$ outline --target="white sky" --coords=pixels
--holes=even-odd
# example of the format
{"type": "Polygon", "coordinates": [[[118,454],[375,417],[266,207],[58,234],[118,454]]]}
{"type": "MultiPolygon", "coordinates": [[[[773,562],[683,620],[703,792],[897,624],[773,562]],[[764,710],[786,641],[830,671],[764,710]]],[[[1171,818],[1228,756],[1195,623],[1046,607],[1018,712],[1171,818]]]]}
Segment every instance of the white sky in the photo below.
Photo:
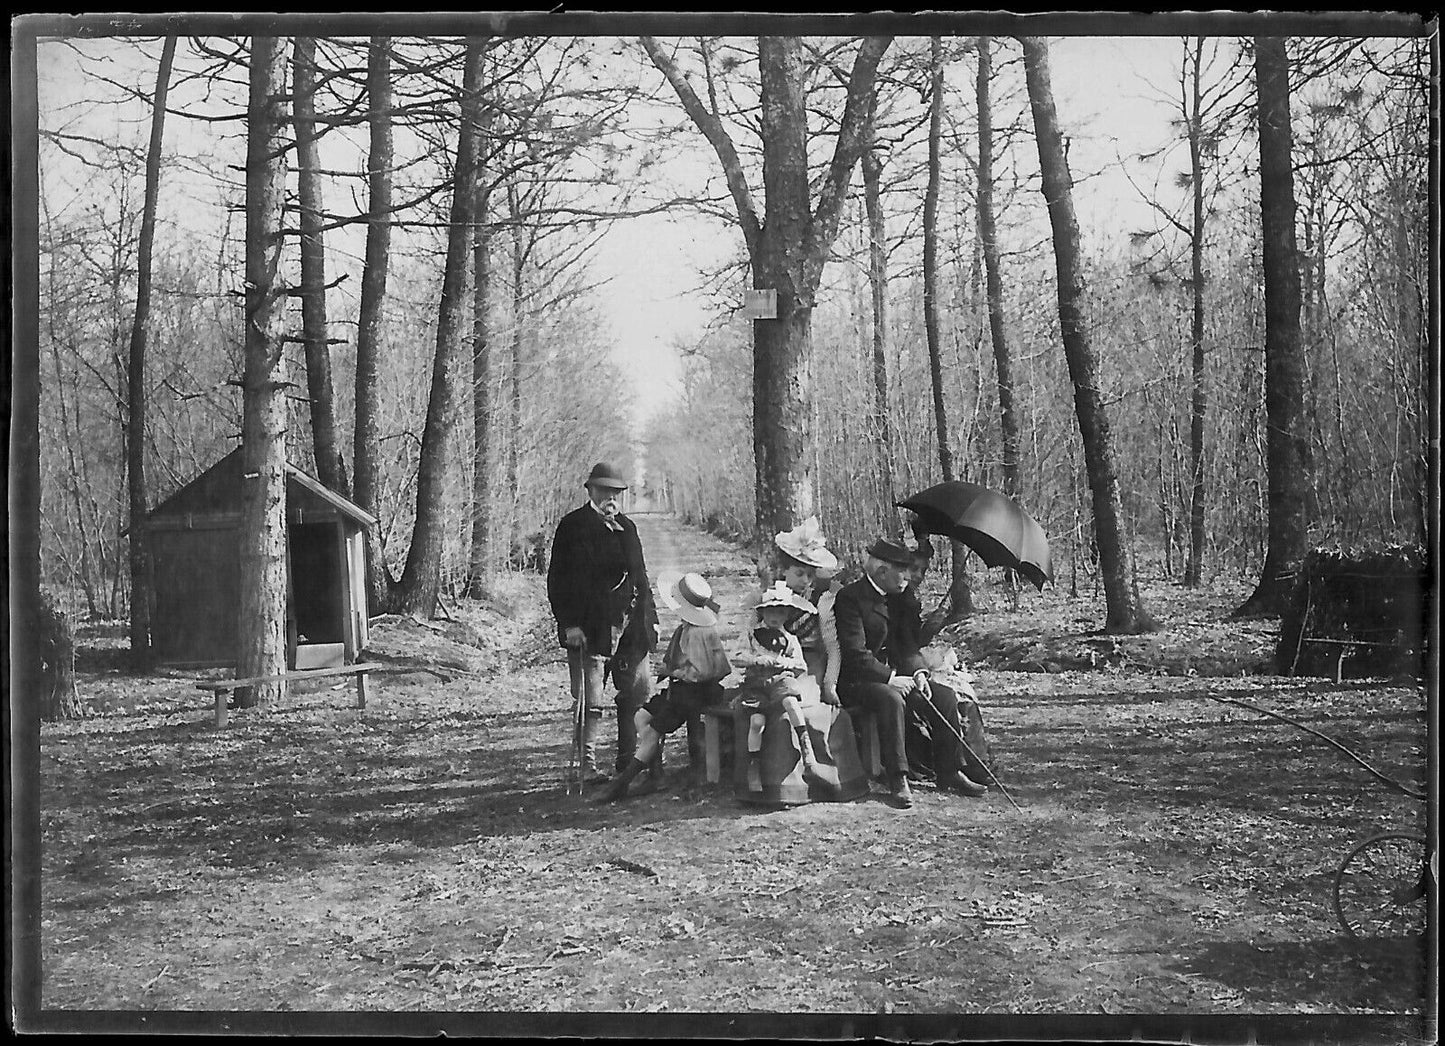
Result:
{"type": "MultiPolygon", "coordinates": [[[[680,366],[673,343],[694,341],[712,319],[710,304],[695,293],[703,269],[714,268],[738,250],[740,235],[735,225],[691,215],[653,215],[614,223],[602,242],[596,260],[599,275],[612,277],[602,296],[613,334],[617,359],[631,376],[639,393],[638,412],[642,418],[666,403],[675,390],[680,366]]],[[[1171,136],[1166,108],[1146,97],[1151,93],[1140,74],[1167,90],[1179,62],[1180,41],[1173,37],[1073,37],[1052,41],[1053,82],[1061,125],[1072,140],[1070,161],[1077,180],[1085,171],[1107,168],[1115,156],[1157,147],[1171,136]]],[[[1150,220],[1148,211],[1125,180],[1116,174],[1086,180],[1076,186],[1075,200],[1087,245],[1100,230],[1123,231],[1150,220]]],[[[66,52],[52,49],[41,63],[42,94],[49,88],[83,87],[66,52]]],[[[697,135],[694,157],[700,171],[712,172],[718,163],[709,146],[697,135]]],[[[154,68],[135,71],[136,86],[147,90],[153,82],[154,68]]],[[[1031,201],[1024,197],[1017,206],[1036,205],[1043,216],[1042,198],[1031,201]]],[[[173,120],[167,123],[168,139],[182,124],[173,120]]],[[[1031,143],[1022,138],[1019,146],[1031,150],[1031,143]]]]}
{"type": "MultiPolygon", "coordinates": [[[[705,304],[689,291],[700,282],[700,269],[719,262],[738,247],[741,235],[736,227],[694,217],[651,217],[618,223],[608,234],[598,262],[612,277],[608,304],[620,362],[629,370],[639,394],[638,411],[644,417],[667,403],[676,390],[680,363],[671,346],[675,340],[691,341],[704,330],[712,317],[705,304]]],[[[1168,91],[1179,62],[1181,44],[1177,37],[1079,37],[1052,40],[1053,86],[1062,129],[1072,138],[1070,161],[1076,180],[1087,170],[1101,169],[1114,161],[1116,149],[1124,155],[1158,147],[1170,137],[1169,113],[1141,77],[1168,91]]],[[[1087,248],[1090,236],[1135,228],[1152,221],[1150,211],[1122,175],[1092,178],[1076,186],[1075,201],[1087,248]]],[[[716,166],[716,156],[698,135],[698,162],[716,166]]],[[[1036,203],[1042,216],[1043,199],[1035,192],[1033,201],[1021,197],[1020,208],[1036,203]]]]}

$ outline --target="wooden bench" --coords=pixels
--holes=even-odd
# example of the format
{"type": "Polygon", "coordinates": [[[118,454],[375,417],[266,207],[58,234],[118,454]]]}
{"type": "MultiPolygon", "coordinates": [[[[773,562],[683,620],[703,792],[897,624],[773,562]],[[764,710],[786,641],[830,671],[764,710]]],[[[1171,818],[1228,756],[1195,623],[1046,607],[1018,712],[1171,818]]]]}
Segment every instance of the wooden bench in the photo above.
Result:
{"type": "MultiPolygon", "coordinates": [[[[703,709],[699,716],[702,722],[704,738],[706,781],[712,785],[721,782],[721,741],[724,722],[733,722],[734,710],[729,706],[718,706],[703,709]]],[[[881,751],[875,715],[859,713],[855,710],[851,712],[864,769],[870,777],[878,777],[882,774],[881,751]]]]}
{"type": "MultiPolygon", "coordinates": [[[[1331,638],[1317,637],[1303,637],[1298,642],[1298,646],[1309,645],[1333,646],[1338,648],[1334,663],[1334,680],[1336,684],[1342,683],[1342,666],[1344,658],[1353,652],[1350,648],[1355,647],[1391,647],[1396,644],[1358,640],[1339,640],[1331,638]]],[[[1298,660],[1298,655],[1296,655],[1296,665],[1298,660]]]]}
{"type": "Polygon", "coordinates": [[[365,708],[368,694],[367,673],[384,669],[382,664],[368,663],[358,663],[350,665],[330,668],[295,670],[268,676],[202,681],[196,681],[196,689],[214,693],[214,718],[216,727],[225,727],[227,720],[228,695],[235,689],[256,684],[288,680],[351,676],[355,676],[357,691],[357,708],[365,708]]]}

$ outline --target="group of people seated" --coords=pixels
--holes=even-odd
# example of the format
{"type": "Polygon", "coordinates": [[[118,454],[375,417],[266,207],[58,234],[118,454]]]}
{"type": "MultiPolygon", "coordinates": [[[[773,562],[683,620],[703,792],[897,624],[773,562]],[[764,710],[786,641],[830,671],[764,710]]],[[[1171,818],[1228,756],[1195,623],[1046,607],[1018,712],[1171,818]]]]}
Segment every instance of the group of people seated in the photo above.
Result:
{"type": "Polygon", "coordinates": [[[731,707],[736,751],[734,785],[741,798],[770,804],[855,799],[871,790],[859,745],[854,721],[870,716],[878,737],[884,796],[897,809],[913,805],[910,777],[932,777],[939,787],[977,798],[987,791],[988,769],[964,739],[963,703],[973,700],[968,677],[953,651],[929,648],[939,623],[935,616],[926,621],[916,592],[932,552],[925,539],[912,548],[882,537],[869,547],[861,577],[847,585],[836,582],[838,560],[826,546],[816,518],[775,536],[777,581],[759,594],[742,649],[728,655],[719,628],[719,606],[705,577],[695,573],[658,579],[661,597],[681,618],[662,659],[663,686],[635,713],[636,744],[629,761],[606,784],[598,800],[612,802],[626,796],[637,778],[656,765],[664,737],[708,710],[731,707]]]}

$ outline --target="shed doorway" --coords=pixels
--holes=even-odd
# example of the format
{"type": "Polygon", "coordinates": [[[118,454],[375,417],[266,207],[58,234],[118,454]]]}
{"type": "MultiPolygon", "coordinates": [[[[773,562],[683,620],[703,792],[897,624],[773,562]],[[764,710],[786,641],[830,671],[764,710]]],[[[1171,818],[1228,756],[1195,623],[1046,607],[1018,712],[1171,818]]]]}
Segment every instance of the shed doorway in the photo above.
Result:
{"type": "Polygon", "coordinates": [[[289,529],[290,615],[293,629],[295,667],[325,667],[343,662],[347,610],[345,596],[345,540],[342,528],[333,521],[312,523],[293,523],[289,529]],[[326,647],[311,650],[306,647],[326,647]]]}

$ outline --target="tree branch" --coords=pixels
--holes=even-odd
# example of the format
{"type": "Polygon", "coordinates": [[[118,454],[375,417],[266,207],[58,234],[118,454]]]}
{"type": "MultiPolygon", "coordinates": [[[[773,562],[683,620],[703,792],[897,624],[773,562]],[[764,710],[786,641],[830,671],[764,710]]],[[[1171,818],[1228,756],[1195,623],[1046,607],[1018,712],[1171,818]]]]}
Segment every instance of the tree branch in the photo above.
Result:
{"type": "Polygon", "coordinates": [[[737,215],[750,256],[757,256],[761,237],[761,227],[735,146],[716,114],[704,106],[671,57],[663,52],[656,39],[642,36],[641,42],[653,63],[669,82],[690,118],[713,147],[722,163],[727,184],[737,209],[737,215]]]}

